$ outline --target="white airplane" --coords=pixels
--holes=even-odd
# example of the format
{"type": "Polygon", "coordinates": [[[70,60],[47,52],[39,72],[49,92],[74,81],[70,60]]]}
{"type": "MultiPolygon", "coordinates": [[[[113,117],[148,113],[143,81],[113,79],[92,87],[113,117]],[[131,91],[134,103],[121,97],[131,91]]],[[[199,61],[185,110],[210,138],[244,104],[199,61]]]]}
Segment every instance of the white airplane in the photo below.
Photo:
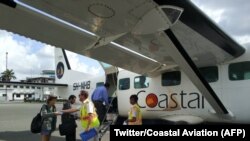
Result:
{"type": "Polygon", "coordinates": [[[250,106],[249,102],[250,62],[249,50],[241,46],[233,40],[219,28],[205,15],[189,1],[177,0],[111,0],[107,1],[93,0],[63,0],[59,2],[55,0],[10,0],[1,2],[0,7],[0,28],[46,43],[104,62],[123,69],[112,68],[106,69],[107,65],[103,65],[106,71],[106,76],[98,77],[88,75],[71,70],[70,65],[67,60],[66,53],[57,47],[55,53],[57,78],[56,83],[67,83],[68,87],[57,89],[57,94],[78,94],[81,89],[87,90],[91,93],[96,87],[106,81],[111,83],[111,93],[115,92],[117,96],[119,115],[126,116],[130,106],[129,101],[130,95],[137,94],[139,98],[138,103],[142,110],[143,118],[160,119],[177,122],[182,121],[193,124],[205,121],[245,123],[250,123],[250,112],[246,112],[250,106]]]}

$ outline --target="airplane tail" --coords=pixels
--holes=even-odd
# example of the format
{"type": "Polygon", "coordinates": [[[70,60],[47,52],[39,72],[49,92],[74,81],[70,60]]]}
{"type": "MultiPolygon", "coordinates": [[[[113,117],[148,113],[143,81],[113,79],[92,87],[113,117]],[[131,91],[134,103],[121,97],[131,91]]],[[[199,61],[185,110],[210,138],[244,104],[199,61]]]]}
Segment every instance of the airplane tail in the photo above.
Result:
{"type": "Polygon", "coordinates": [[[75,70],[72,69],[65,50],[61,48],[55,48],[55,65],[56,77],[55,82],[58,83],[68,84],[73,83],[78,81],[82,81],[84,79],[89,79],[95,76],[92,75],[87,73],[86,73],[75,70]]]}
{"type": "Polygon", "coordinates": [[[71,71],[71,69],[66,53],[64,49],[59,48],[55,48],[55,52],[54,50],[55,56],[55,72],[56,74],[55,83],[64,83],[69,82],[69,80],[68,73],[70,69],[71,71]]]}
{"type": "Polygon", "coordinates": [[[66,99],[68,98],[68,95],[72,93],[69,87],[72,87],[69,85],[73,85],[69,82],[72,81],[69,76],[70,74],[71,67],[70,66],[65,50],[61,48],[56,48],[56,46],[54,51],[55,65],[55,83],[58,84],[66,84],[69,86],[65,87],[58,87],[54,89],[55,94],[60,97],[66,99]]]}
{"type": "Polygon", "coordinates": [[[100,82],[104,82],[105,78],[104,76],[98,77],[93,76],[93,75],[82,72],[77,71],[72,69],[65,50],[60,48],[55,48],[55,52],[54,50],[55,56],[55,72],[56,74],[55,79],[55,83],[60,84],[67,84],[67,87],[57,87],[55,90],[56,95],[66,98],[70,95],[78,95],[80,91],[81,90],[85,90],[89,92],[89,94],[92,94],[92,92],[96,86],[96,83],[100,82]]]}

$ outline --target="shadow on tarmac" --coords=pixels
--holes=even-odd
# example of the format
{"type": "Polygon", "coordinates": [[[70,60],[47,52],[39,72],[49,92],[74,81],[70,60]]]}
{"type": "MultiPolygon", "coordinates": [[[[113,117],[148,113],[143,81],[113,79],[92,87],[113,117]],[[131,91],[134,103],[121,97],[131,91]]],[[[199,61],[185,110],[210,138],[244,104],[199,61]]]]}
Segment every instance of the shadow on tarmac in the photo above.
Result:
{"type": "MultiPolygon", "coordinates": [[[[0,132],[0,140],[9,141],[37,141],[41,140],[41,135],[39,134],[33,134],[29,131],[7,131],[3,132],[0,132]]],[[[65,136],[57,137],[53,136],[53,132],[52,134],[51,141],[65,141],[65,136]]],[[[78,140],[76,141],[80,141],[82,140],[78,140]]]]}

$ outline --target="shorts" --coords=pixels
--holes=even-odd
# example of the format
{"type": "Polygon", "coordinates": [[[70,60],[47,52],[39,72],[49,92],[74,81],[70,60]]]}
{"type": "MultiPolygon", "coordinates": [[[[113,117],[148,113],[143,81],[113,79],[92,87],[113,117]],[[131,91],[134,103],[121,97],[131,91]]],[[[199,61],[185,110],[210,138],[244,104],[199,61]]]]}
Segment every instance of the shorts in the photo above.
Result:
{"type": "Polygon", "coordinates": [[[42,135],[50,136],[52,132],[50,131],[52,130],[42,130],[41,132],[41,136],[42,135]]]}

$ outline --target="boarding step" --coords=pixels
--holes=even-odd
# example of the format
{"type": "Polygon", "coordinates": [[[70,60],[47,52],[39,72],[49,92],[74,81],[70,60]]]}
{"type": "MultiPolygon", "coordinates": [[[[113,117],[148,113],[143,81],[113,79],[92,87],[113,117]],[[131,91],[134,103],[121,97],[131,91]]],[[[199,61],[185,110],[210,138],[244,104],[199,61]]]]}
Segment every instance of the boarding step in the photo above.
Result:
{"type": "Polygon", "coordinates": [[[109,121],[105,122],[100,126],[98,135],[99,141],[101,141],[101,140],[105,133],[109,130],[110,126],[112,123],[112,121],[109,121]]]}
{"type": "Polygon", "coordinates": [[[108,113],[106,119],[106,121],[101,124],[99,129],[99,133],[98,138],[99,136],[99,141],[101,141],[101,139],[108,130],[109,130],[110,126],[111,125],[115,124],[117,120],[118,116],[118,114],[116,113],[108,113]]]}

